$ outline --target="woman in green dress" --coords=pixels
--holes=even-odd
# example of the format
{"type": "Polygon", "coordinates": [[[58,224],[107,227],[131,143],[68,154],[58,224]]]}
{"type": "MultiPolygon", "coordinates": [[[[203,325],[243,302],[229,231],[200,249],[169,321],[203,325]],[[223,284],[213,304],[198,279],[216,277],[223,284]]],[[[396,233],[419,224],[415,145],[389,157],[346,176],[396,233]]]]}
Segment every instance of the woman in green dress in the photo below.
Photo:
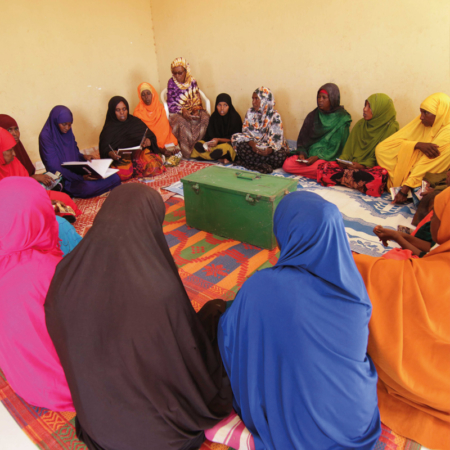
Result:
{"type": "Polygon", "coordinates": [[[283,165],[283,169],[287,172],[304,176],[308,178],[316,179],[318,166],[325,161],[334,161],[342,151],[349,135],[349,128],[352,120],[350,115],[340,104],[340,92],[338,86],[332,83],[327,83],[320,88],[317,93],[317,108],[310,112],[306,118],[300,131],[297,142],[297,154],[286,159],[283,165]]]}

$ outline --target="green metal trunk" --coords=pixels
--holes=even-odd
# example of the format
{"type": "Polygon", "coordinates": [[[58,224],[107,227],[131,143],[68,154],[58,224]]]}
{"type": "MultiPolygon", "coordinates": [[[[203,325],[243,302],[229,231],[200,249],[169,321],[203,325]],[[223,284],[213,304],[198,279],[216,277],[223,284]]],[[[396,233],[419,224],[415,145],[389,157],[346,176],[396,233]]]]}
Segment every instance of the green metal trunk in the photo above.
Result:
{"type": "Polygon", "coordinates": [[[187,225],[191,227],[267,249],[273,249],[277,245],[273,230],[273,215],[278,204],[285,195],[296,190],[297,180],[214,166],[211,166],[180,179],[183,184],[187,225]]]}

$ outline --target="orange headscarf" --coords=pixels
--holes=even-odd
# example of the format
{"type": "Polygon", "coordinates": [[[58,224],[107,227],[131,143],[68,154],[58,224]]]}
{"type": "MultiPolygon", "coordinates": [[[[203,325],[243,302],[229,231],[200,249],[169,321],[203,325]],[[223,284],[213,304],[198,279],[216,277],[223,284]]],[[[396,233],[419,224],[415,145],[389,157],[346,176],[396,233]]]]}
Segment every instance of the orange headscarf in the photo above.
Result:
{"type": "Polygon", "coordinates": [[[434,211],[441,223],[438,233],[438,240],[441,242],[450,241],[450,189],[446,188],[444,191],[435,197],[434,206],[434,211]]]}
{"type": "Polygon", "coordinates": [[[158,147],[163,148],[167,144],[173,144],[177,146],[178,142],[176,138],[173,134],[163,106],[159,100],[158,94],[153,86],[145,82],[138,85],[138,94],[140,101],[134,110],[133,115],[141,119],[156,136],[158,144],[158,147]],[[142,99],[141,93],[145,90],[150,90],[152,94],[152,101],[148,107],[142,99]]]}
{"type": "Polygon", "coordinates": [[[450,449],[450,284],[447,277],[450,272],[450,189],[446,189],[435,198],[435,213],[441,220],[438,236],[443,244],[420,259],[392,260],[361,255],[353,255],[364,281],[373,305],[372,316],[369,325],[369,336],[368,351],[377,369],[379,377],[378,388],[379,407],[382,421],[397,433],[412,439],[429,448],[450,449]]]}

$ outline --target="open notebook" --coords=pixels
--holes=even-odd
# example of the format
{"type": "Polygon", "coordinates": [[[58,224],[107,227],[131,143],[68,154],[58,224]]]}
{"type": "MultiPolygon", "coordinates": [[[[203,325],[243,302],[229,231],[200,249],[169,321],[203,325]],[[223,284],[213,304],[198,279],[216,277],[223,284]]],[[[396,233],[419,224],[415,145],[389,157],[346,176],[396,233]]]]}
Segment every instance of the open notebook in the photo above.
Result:
{"type": "Polygon", "coordinates": [[[109,158],[104,159],[94,159],[90,161],[83,161],[63,162],[62,167],[66,168],[72,172],[81,176],[88,175],[92,177],[101,178],[106,178],[118,172],[118,169],[111,169],[110,166],[113,160],[109,158]]]}

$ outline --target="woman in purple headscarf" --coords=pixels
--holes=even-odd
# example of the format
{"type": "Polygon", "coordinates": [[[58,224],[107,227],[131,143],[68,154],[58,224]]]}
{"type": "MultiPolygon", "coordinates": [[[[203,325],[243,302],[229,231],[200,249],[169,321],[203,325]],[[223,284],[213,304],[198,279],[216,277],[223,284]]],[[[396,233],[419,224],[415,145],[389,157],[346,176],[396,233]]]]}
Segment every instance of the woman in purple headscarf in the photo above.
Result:
{"type": "Polygon", "coordinates": [[[73,116],[70,110],[66,107],[60,105],[53,108],[39,136],[39,150],[41,158],[47,170],[53,173],[58,171],[63,175],[64,183],[64,190],[73,197],[86,198],[94,197],[102,194],[121,184],[119,176],[115,174],[105,179],[95,180],[86,176],[77,175],[60,165],[65,162],[90,160],[93,156],[80,154],[72,129],[73,116]]]}

